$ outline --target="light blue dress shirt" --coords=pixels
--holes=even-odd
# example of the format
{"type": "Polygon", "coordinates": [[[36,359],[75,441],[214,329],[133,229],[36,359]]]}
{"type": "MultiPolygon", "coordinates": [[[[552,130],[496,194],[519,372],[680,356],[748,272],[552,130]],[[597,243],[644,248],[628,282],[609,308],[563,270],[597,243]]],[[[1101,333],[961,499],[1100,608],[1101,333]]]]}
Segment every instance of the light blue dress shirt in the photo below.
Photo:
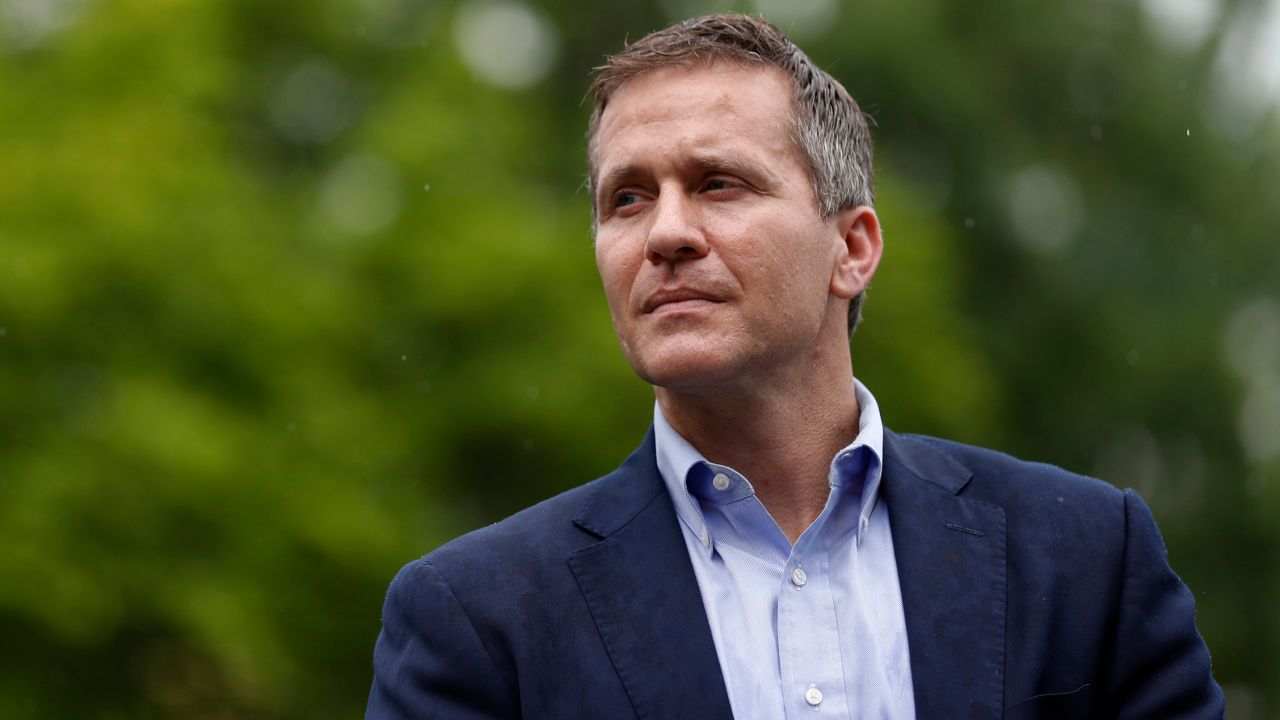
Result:
{"type": "Polygon", "coordinates": [[[883,457],[883,427],[875,399],[861,383],[856,383],[860,415],[858,436],[832,459],[829,474],[830,493],[823,511],[793,546],[758,499],[748,479],[731,468],[709,462],[669,424],[655,403],[656,462],[674,502],[700,590],[735,719],[805,718],[898,719],[915,717],[907,636],[888,514],[879,490],[883,457]]]}

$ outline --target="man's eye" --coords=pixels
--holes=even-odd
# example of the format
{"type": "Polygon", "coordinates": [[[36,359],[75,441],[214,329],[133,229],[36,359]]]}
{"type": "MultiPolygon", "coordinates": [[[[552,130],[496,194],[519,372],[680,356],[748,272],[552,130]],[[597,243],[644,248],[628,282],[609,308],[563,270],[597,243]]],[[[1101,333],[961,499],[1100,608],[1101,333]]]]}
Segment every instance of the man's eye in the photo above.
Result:
{"type": "Polygon", "coordinates": [[[729,189],[734,187],[734,183],[727,179],[721,178],[709,178],[704,184],[704,189],[709,191],[729,189]]]}
{"type": "Polygon", "coordinates": [[[618,193],[614,199],[614,208],[621,208],[633,204],[639,200],[635,193],[618,193]]]}

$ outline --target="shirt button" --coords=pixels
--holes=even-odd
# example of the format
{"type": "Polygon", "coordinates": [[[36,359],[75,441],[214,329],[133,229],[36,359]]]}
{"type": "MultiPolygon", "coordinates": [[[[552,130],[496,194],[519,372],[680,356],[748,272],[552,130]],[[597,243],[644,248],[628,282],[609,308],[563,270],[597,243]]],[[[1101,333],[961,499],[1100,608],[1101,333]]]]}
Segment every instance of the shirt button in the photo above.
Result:
{"type": "Polygon", "coordinates": [[[713,485],[717,490],[722,491],[727,490],[731,484],[730,478],[724,473],[715,474],[713,481],[713,485]]]}
{"type": "Polygon", "coordinates": [[[822,693],[815,685],[811,684],[804,694],[805,701],[810,705],[816,707],[822,702],[823,697],[822,693]]]}
{"type": "Polygon", "coordinates": [[[807,575],[801,568],[797,567],[793,571],[791,575],[791,582],[798,587],[804,586],[807,581],[807,575]]]}

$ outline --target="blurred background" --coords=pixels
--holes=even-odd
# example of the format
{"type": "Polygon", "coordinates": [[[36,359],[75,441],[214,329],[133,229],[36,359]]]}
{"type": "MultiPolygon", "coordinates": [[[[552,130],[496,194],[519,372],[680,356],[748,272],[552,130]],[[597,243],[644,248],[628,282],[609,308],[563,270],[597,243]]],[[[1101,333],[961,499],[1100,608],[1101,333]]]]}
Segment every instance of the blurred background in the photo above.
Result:
{"type": "Polygon", "coordinates": [[[352,718],[363,713],[384,588],[399,566],[456,535],[611,470],[643,437],[653,399],[617,351],[595,272],[583,178],[588,71],[612,51],[671,20],[727,8],[764,13],[845,84],[876,122],[878,196],[888,248],[853,346],[856,372],[875,391],[889,426],[998,447],[1140,489],[1159,518],[1174,566],[1196,593],[1201,626],[1236,720],[1280,716],[1280,0],[809,0],[606,2],[579,0],[0,0],[0,718],[352,718]]]}

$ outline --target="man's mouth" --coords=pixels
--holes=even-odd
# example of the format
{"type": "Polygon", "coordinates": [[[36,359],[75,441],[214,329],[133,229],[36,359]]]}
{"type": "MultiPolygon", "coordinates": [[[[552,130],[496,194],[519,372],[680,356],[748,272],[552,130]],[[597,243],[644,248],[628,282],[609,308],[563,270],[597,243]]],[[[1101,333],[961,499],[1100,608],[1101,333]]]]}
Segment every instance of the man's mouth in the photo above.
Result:
{"type": "Polygon", "coordinates": [[[688,288],[677,288],[668,290],[661,290],[648,297],[643,305],[643,313],[648,314],[659,312],[676,312],[684,310],[693,310],[708,306],[722,301],[707,293],[688,288]]]}

